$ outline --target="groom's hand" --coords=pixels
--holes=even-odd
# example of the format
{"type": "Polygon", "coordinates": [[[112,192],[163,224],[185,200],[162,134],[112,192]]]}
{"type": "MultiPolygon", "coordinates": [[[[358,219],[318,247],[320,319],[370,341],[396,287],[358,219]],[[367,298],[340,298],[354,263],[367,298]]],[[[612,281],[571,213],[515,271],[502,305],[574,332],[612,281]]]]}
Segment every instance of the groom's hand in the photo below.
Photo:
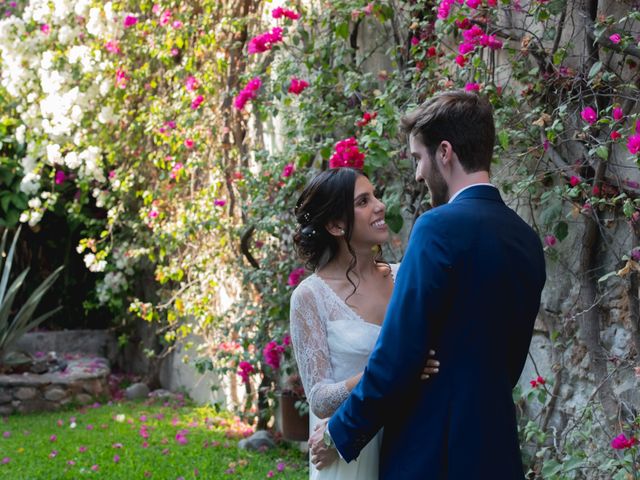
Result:
{"type": "Polygon", "coordinates": [[[330,465],[338,458],[338,454],[335,448],[326,446],[323,439],[329,418],[320,421],[315,427],[314,431],[309,438],[309,444],[311,457],[311,461],[317,470],[321,470],[330,465]]]}

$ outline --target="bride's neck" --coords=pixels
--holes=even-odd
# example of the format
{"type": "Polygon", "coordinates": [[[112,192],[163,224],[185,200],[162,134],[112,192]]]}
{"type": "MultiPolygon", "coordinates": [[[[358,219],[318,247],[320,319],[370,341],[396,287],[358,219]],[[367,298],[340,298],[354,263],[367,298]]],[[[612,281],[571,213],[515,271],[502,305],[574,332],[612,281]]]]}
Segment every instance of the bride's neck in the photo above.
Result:
{"type": "MultiPolygon", "coordinates": [[[[364,279],[376,273],[378,268],[375,261],[377,254],[377,250],[368,248],[369,249],[355,250],[355,254],[356,262],[355,267],[350,271],[357,275],[360,279],[364,279]]],[[[326,276],[338,278],[344,278],[352,263],[353,256],[346,248],[342,248],[336,256],[321,269],[320,273],[326,276]]]]}

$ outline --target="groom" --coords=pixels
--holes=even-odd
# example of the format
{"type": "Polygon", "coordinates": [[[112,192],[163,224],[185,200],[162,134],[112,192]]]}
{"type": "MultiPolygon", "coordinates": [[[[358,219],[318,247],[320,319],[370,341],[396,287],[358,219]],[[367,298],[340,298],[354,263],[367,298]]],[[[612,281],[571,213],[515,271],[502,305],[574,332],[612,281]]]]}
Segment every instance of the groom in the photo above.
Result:
{"type": "Polygon", "coordinates": [[[345,461],[352,462],[377,431],[384,426],[380,466],[380,479],[462,479],[520,480],[524,479],[512,393],[524,365],[545,279],[544,255],[538,235],[513,211],[504,204],[497,189],[488,181],[495,136],[492,107],[486,100],[473,93],[451,91],[437,95],[401,120],[416,164],[416,180],[427,184],[434,208],[420,217],[413,228],[381,332],[361,381],[329,421],[327,430],[321,427],[310,439],[312,461],[324,467],[334,447],[345,461]],[[436,350],[441,371],[426,383],[418,380],[430,347],[436,350]]]}

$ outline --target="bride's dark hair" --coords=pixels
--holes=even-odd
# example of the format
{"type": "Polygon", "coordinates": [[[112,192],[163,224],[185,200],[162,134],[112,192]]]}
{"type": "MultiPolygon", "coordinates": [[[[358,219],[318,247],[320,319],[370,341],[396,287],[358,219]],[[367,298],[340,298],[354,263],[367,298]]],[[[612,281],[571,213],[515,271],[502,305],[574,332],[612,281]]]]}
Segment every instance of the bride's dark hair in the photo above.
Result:
{"type": "MultiPolygon", "coordinates": [[[[326,225],[333,221],[344,221],[345,229],[344,239],[352,258],[347,271],[347,278],[354,287],[354,293],[357,285],[349,276],[357,264],[356,255],[350,243],[353,230],[354,216],[354,200],[355,184],[358,177],[366,176],[362,171],[346,167],[325,170],[315,176],[304,189],[299,198],[294,211],[298,224],[293,239],[296,251],[308,270],[315,271],[321,268],[332,260],[338,252],[339,244],[336,238],[327,231],[326,225]]],[[[379,245],[375,261],[386,264],[381,258],[381,249],[379,245]]]]}

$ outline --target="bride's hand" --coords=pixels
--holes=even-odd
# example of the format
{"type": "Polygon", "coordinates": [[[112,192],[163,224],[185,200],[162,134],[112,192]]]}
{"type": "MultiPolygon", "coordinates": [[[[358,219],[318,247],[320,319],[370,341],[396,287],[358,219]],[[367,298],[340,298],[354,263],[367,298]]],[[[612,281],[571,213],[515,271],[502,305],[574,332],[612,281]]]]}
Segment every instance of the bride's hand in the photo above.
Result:
{"type": "MultiPolygon", "coordinates": [[[[423,380],[426,380],[430,378],[430,376],[439,372],[439,368],[438,368],[440,364],[438,360],[430,358],[427,361],[420,378],[423,380]]],[[[436,352],[433,350],[429,350],[429,356],[434,357],[436,352]]]]}
{"type": "Polygon", "coordinates": [[[310,456],[312,462],[317,470],[321,470],[330,465],[338,458],[338,454],[335,448],[328,447],[324,444],[323,437],[328,421],[328,419],[323,419],[315,427],[314,431],[309,438],[310,456]]]}

